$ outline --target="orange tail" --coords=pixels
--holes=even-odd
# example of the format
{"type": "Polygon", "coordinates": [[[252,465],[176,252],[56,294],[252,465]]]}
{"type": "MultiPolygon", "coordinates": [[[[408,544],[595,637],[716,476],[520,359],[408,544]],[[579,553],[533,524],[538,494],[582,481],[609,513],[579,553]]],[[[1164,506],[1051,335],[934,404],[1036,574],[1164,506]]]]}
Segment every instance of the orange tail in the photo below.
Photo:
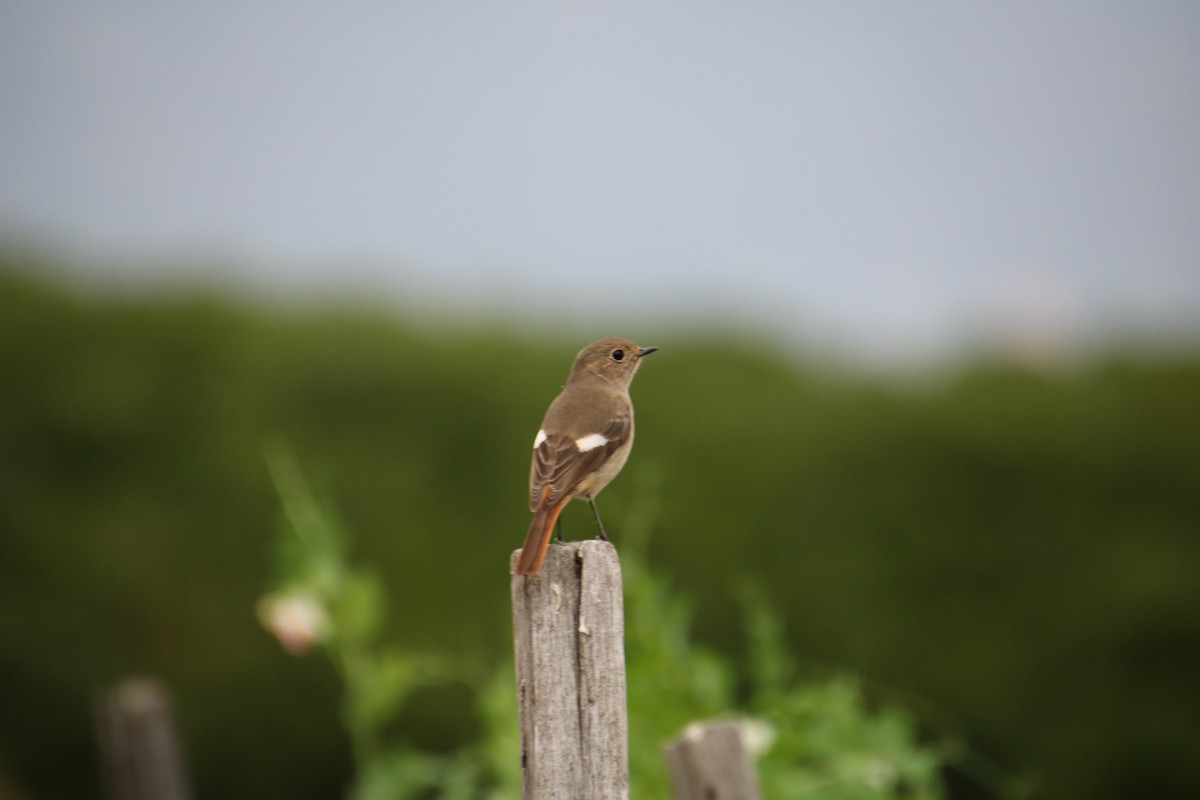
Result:
{"type": "Polygon", "coordinates": [[[539,508],[535,513],[529,530],[518,558],[515,573],[521,575],[537,575],[544,561],[552,531],[562,509],[569,498],[569,495],[554,506],[547,508],[539,508]]]}

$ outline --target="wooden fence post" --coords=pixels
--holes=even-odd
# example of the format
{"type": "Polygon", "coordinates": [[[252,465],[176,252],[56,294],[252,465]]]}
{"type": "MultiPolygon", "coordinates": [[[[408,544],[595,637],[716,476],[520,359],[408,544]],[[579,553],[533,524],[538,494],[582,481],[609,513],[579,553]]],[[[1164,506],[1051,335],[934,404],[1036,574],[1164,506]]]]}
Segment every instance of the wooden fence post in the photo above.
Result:
{"type": "Polygon", "coordinates": [[[551,545],[539,576],[511,576],[517,694],[521,734],[522,800],[617,800],[628,797],[628,757],[622,585],[617,550],[607,541],[593,540],[551,545]]]}
{"type": "Polygon", "coordinates": [[[126,680],[99,694],[95,702],[95,714],[107,793],[112,800],[189,800],[189,791],[167,689],[160,681],[147,678],[126,680]]]}
{"type": "Polygon", "coordinates": [[[681,735],[666,745],[665,756],[672,786],[674,800],[759,800],[761,796],[754,764],[744,745],[739,724],[732,721],[690,724],[681,735]]]}

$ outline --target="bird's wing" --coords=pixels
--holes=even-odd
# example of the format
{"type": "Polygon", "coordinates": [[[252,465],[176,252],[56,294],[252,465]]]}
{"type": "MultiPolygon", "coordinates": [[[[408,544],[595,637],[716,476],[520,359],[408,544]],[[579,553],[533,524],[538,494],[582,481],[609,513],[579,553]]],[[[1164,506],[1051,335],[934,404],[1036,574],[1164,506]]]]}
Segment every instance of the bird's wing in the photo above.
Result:
{"type": "Polygon", "coordinates": [[[554,432],[539,433],[538,442],[534,449],[530,477],[530,509],[535,510],[553,506],[573,492],[583,479],[595,471],[605,462],[629,439],[633,416],[623,409],[598,431],[586,434],[554,432]]]}

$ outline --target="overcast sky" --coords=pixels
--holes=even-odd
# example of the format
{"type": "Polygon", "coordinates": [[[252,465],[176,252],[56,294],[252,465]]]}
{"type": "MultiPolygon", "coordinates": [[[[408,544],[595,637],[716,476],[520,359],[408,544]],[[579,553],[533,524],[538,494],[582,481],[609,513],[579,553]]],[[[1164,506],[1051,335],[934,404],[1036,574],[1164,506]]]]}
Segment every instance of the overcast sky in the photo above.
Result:
{"type": "Polygon", "coordinates": [[[214,252],[235,268],[229,276],[257,289],[343,287],[540,319],[624,320],[633,335],[652,335],[662,315],[749,319],[759,328],[844,346],[876,359],[942,351],[981,332],[1052,341],[1132,327],[1181,329],[1200,316],[1200,2],[672,2],[258,2],[215,0],[197,3],[0,0],[0,241],[29,239],[101,258],[94,270],[127,270],[138,280],[170,279],[214,252]]]}

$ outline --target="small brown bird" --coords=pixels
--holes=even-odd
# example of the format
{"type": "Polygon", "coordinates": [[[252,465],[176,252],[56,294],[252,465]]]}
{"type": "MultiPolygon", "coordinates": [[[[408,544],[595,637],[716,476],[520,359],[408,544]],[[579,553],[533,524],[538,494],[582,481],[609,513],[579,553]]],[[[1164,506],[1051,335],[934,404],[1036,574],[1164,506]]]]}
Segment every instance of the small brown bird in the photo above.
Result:
{"type": "Polygon", "coordinates": [[[628,457],[634,437],[634,416],[628,389],[642,358],[656,351],[657,347],[640,347],[631,340],[613,337],[600,340],[585,347],[577,356],[563,390],[551,404],[534,441],[530,481],[530,506],[534,516],[516,566],[516,574],[536,575],[542,566],[552,531],[566,502],[577,497],[586,500],[592,509],[600,538],[607,538],[595,504],[595,496],[618,474],[628,457]]]}

